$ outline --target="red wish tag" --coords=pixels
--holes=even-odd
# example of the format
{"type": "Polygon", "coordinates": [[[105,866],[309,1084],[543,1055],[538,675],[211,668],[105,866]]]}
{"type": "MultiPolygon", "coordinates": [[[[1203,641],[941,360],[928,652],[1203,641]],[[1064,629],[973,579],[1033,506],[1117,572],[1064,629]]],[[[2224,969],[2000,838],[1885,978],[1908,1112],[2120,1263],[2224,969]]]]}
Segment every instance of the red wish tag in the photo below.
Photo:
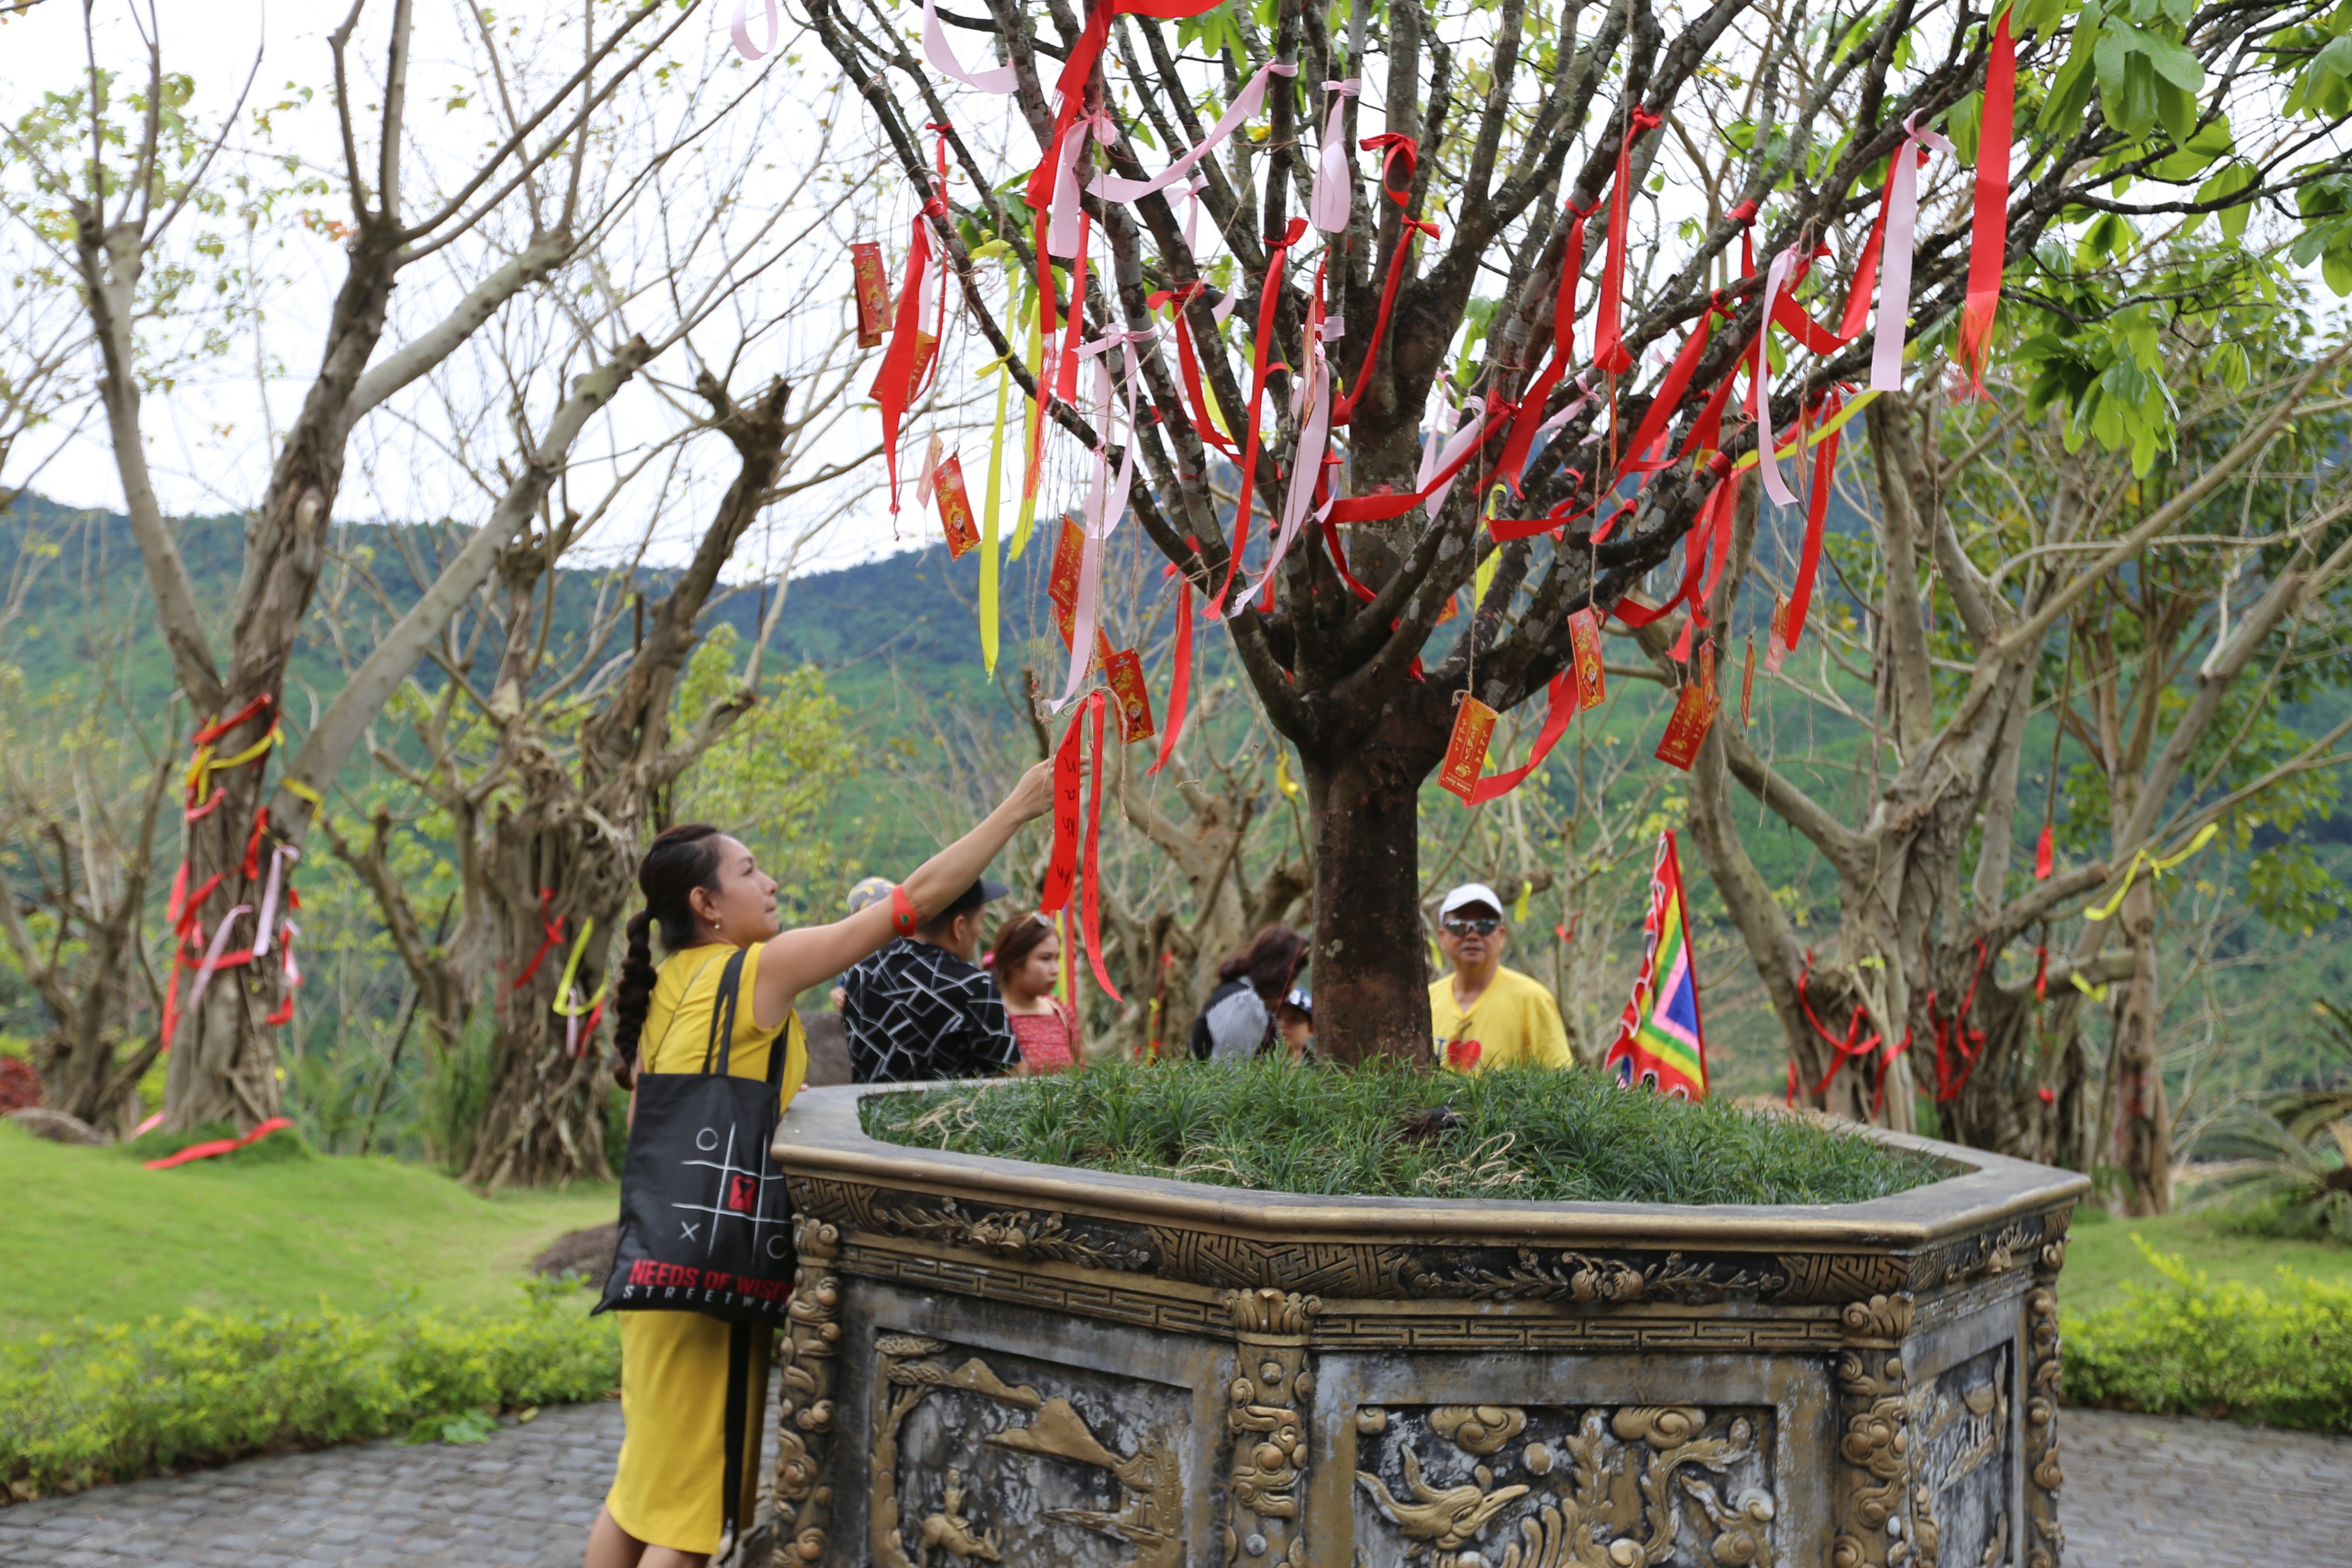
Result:
{"type": "Polygon", "coordinates": [[[979,544],[980,536],[958,455],[950,455],[938,466],[935,485],[940,518],[952,561],[979,544]]]}
{"type": "Polygon", "coordinates": [[[1752,633],[1746,637],[1741,689],[1740,720],[1743,730],[1748,726],[1751,710],[1752,692],[1756,666],[1756,658],[1752,633]]]}
{"type": "Polygon", "coordinates": [[[1112,653],[1105,661],[1105,677],[1118,701],[1121,740],[1128,744],[1157,733],[1143,670],[1138,651],[1131,648],[1112,653]]]}
{"type": "Polygon", "coordinates": [[[1083,528],[1075,517],[1065,515],[1049,576],[1048,595],[1054,609],[1054,620],[1066,648],[1071,645],[1075,635],[1075,615],[1083,564],[1085,542],[1083,528]]]}
{"type": "Polygon", "coordinates": [[[1588,607],[1569,617],[1576,679],[1579,713],[1601,705],[1606,698],[1605,671],[1602,656],[1599,618],[1593,610],[1588,607]]]}
{"type": "Polygon", "coordinates": [[[1468,802],[1474,794],[1484,767],[1491,734],[1497,718],[1496,711],[1473,697],[1465,696],[1459,706],[1445,757],[1440,770],[1439,782],[1442,787],[1468,802]]]}
{"type": "Polygon", "coordinates": [[[1776,676],[1780,674],[1789,650],[1787,637],[1789,601],[1776,596],[1776,603],[1769,627],[1764,667],[1768,673],[1776,676]]]}
{"type": "Polygon", "coordinates": [[[879,244],[873,242],[856,242],[851,247],[857,323],[856,341],[861,350],[879,347],[884,341],[888,309],[887,286],[879,244]]]}
{"type": "Polygon", "coordinates": [[[913,346],[913,363],[909,383],[913,395],[920,395],[928,384],[928,379],[938,355],[939,341],[935,334],[917,330],[913,346]]]}
{"type": "Polygon", "coordinates": [[[1698,684],[1686,684],[1679,689],[1676,702],[1661,742],[1654,753],[1656,759],[1687,773],[1715,716],[1716,706],[1706,689],[1698,684]]]}

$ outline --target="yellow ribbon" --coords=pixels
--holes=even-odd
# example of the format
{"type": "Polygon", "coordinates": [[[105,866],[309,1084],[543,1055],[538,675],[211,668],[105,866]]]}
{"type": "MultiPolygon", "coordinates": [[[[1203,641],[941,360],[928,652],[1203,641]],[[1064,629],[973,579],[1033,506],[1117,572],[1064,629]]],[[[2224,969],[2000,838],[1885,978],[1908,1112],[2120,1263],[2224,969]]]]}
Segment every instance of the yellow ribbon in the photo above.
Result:
{"type": "Polygon", "coordinates": [[[184,781],[190,799],[207,795],[212,773],[246,765],[260,758],[281,739],[282,731],[275,723],[270,730],[251,746],[226,758],[215,758],[213,745],[208,742],[197,751],[192,760],[184,781]]]}
{"type": "Polygon", "coordinates": [[[299,779],[289,775],[280,779],[280,787],[310,804],[315,809],[323,807],[323,797],[320,792],[299,779]]]}
{"type": "Polygon", "coordinates": [[[1516,900],[1512,917],[1515,923],[1523,922],[1528,918],[1532,889],[1532,881],[1523,879],[1516,900]]]}
{"type": "Polygon", "coordinates": [[[1297,799],[1300,792],[1300,787],[1291,775],[1287,766],[1287,750],[1277,746],[1277,761],[1276,782],[1278,788],[1286,798],[1297,799]]]}
{"type": "Polygon", "coordinates": [[[979,602],[981,640],[986,671],[992,677],[998,660],[1000,641],[998,538],[1005,427],[1011,382],[1009,366],[1000,361],[996,367],[999,377],[983,512],[979,602]]]}
{"type": "Polygon", "coordinates": [[[2084,919],[2092,921],[2105,921],[2113,915],[2130,889],[2139,870],[2145,868],[2152,879],[2164,871],[2179,865],[2199,852],[2217,834],[2218,824],[2209,823],[2194,837],[2186,848],[2169,858],[2158,859],[2145,847],[2137,852],[2127,868],[2123,884],[2105,905],[2084,910],[2084,919]]]}
{"type": "Polygon", "coordinates": [[[580,932],[568,957],[556,991],[553,1011],[560,1016],[573,1017],[584,1016],[600,1003],[610,985],[612,977],[608,971],[595,993],[586,1002],[574,1005],[566,1005],[595,922],[593,917],[583,921],[580,932]]]}
{"type": "Polygon", "coordinates": [[[2103,984],[2094,985],[2084,981],[2079,973],[2073,973],[2069,977],[2072,984],[2084,994],[2095,1003],[2105,1004],[2108,994],[2108,985],[2103,984]]]}
{"type": "MultiPolygon", "coordinates": [[[[1038,386],[1038,395],[1027,400],[1024,429],[1024,464],[1031,453],[1038,451],[1038,426],[1043,415],[1045,390],[1042,382],[1044,350],[1042,314],[1033,297],[1030,313],[1030,336],[1028,365],[1033,384],[1038,386]]],[[[1029,539],[1035,516],[1037,482],[1024,468],[1022,501],[1006,560],[1018,561],[1029,539]]]]}
{"type": "MultiPolygon", "coordinates": [[[[1843,404],[1837,415],[1821,425],[1792,437],[1776,449],[1776,456],[1784,458],[1797,457],[1802,449],[1817,446],[1829,436],[1840,430],[1878,395],[1876,390],[1865,390],[1843,404]]],[[[1744,471],[1755,466],[1759,460],[1758,452],[1751,450],[1733,464],[1733,471],[1744,471]]]]}

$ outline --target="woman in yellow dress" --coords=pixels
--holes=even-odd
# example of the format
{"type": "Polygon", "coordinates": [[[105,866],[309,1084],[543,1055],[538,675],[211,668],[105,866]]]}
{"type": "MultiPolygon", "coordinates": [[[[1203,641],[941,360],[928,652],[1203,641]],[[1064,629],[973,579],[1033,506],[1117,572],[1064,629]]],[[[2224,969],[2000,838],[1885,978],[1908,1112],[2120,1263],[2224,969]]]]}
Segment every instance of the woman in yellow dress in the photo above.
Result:
{"type": "MultiPolygon", "coordinates": [[[[788,1105],[806,1074],[806,1050],[792,1002],[801,992],[852,966],[966,892],[1020,826],[1044,814],[1051,803],[1051,766],[1034,765],[985,821],[919,868],[894,893],[835,923],[779,932],[774,879],[761,872],[742,843],[706,825],[674,826],[654,840],[637,871],[646,908],[632,919],[614,1003],[619,1080],[633,1089],[636,1071],[693,1071],[700,1066],[724,961],[736,948],[746,951],[729,1071],[740,1077],[764,1078],[772,1044],[782,1036],[788,1055],[781,1095],[788,1105]],[[656,970],[652,961],[650,936],[656,924],[667,955],[656,970]]],[[[622,1312],[624,1438],[615,1479],[590,1532],[585,1568],[699,1568],[722,1544],[727,1457],[723,1421],[730,1325],[685,1310],[622,1312]]],[[[756,1479],[761,1422],[750,1421],[740,1474],[756,1479]]],[[[765,1387],[765,1336],[758,1336],[751,1387],[765,1387]]]]}

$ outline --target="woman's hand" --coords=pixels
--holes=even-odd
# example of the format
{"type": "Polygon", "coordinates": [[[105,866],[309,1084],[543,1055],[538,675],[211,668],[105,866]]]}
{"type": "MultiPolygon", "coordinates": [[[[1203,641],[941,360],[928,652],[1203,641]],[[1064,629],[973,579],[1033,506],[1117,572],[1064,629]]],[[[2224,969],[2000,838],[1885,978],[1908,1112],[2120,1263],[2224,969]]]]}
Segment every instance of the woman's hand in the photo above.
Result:
{"type": "Polygon", "coordinates": [[[1054,771],[1051,760],[1041,760],[1027,770],[1001,804],[1000,809],[1012,815],[1016,822],[1024,823],[1046,815],[1053,807],[1054,771]]]}

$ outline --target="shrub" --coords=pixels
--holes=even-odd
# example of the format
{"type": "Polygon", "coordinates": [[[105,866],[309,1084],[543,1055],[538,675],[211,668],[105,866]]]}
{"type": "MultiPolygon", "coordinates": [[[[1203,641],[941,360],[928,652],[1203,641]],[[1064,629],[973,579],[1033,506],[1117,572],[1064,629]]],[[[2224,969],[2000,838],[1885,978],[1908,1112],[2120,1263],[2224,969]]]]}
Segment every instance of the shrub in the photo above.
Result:
{"type": "Polygon", "coordinates": [[[332,1312],[231,1317],[193,1308],[171,1321],[152,1317],[141,1325],[85,1325],[0,1350],[0,1481],[16,1500],[249,1454],[404,1434],[413,1440],[479,1437],[496,1411],[603,1397],[618,1385],[618,1335],[611,1320],[583,1318],[572,1304],[577,1293],[560,1283],[531,1282],[520,1312],[463,1318],[400,1311],[362,1317],[332,1312]]]}
{"type": "Polygon", "coordinates": [[[1860,1136],[1717,1101],[1696,1104],[1624,1089],[1601,1074],[1538,1068],[1491,1071],[1473,1078],[1374,1063],[1349,1069],[1265,1058],[1242,1066],[1102,1064],[1073,1074],[863,1099],[860,1114],[868,1135],[898,1143],[1266,1191],[1309,1194],[1744,1205],[1847,1203],[1886,1195],[1938,1179],[1934,1160],[1860,1136]]]}
{"type": "Polygon", "coordinates": [[[2352,1288],[2311,1279],[2281,1267],[2274,1294],[2238,1280],[2215,1283],[2178,1257],[2158,1254],[2135,1237],[2136,1244],[2167,1282],[2157,1286],[2126,1283],[2126,1303],[2064,1321],[2064,1394],[2071,1404],[2220,1417],[2324,1432],[2352,1432],[2352,1288]]]}

